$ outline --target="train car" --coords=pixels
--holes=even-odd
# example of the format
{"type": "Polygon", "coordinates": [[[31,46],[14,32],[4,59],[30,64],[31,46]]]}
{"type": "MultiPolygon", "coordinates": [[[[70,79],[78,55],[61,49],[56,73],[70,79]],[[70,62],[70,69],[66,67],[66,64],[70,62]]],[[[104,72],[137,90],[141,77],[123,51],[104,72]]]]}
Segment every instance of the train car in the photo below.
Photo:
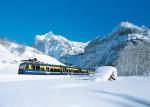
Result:
{"type": "Polygon", "coordinates": [[[23,63],[21,63],[19,67],[18,74],[24,74],[39,75],[69,75],[67,74],[72,75],[89,75],[89,71],[84,69],[77,68],[71,67],[62,66],[47,64],[41,63],[25,62],[23,63]]]}

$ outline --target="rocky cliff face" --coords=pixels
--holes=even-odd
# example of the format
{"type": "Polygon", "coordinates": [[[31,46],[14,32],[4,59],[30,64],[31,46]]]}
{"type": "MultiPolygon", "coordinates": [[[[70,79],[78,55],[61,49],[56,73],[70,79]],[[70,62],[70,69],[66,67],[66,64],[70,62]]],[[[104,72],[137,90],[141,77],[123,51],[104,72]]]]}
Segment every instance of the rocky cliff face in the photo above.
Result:
{"type": "Polygon", "coordinates": [[[149,75],[150,67],[150,52],[149,48],[150,44],[150,33],[149,29],[143,26],[141,27],[139,27],[128,22],[121,22],[120,24],[115,27],[113,31],[103,38],[98,37],[91,41],[85,48],[84,54],[80,56],[79,56],[81,60],[80,67],[90,68],[98,66],[109,65],[116,66],[120,75],[149,75]]]}
{"type": "Polygon", "coordinates": [[[39,50],[45,53],[46,54],[47,54],[56,58],[59,59],[69,54],[70,55],[77,55],[84,52],[84,49],[86,45],[87,47],[87,43],[77,42],[71,41],[67,39],[62,36],[53,34],[54,33],[51,32],[47,33],[43,35],[36,35],[35,42],[35,47],[39,50]]]}

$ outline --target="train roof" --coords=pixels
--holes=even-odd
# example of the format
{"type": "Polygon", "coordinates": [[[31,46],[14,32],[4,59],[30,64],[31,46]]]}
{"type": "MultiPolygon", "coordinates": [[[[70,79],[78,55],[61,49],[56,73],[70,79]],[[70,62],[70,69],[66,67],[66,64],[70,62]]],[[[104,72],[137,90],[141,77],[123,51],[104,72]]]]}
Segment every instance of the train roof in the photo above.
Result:
{"type": "Polygon", "coordinates": [[[67,67],[62,65],[57,65],[49,64],[38,62],[24,62],[20,64],[28,64],[37,65],[50,66],[60,66],[67,67]]]}

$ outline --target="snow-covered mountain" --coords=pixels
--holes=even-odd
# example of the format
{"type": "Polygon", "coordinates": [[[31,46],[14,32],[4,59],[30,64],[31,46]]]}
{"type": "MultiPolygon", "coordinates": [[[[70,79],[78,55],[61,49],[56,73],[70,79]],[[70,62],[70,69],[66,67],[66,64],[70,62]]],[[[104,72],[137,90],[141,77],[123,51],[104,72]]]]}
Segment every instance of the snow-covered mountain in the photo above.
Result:
{"type": "Polygon", "coordinates": [[[144,26],[140,27],[128,22],[120,22],[112,31],[112,32],[105,36],[103,37],[105,38],[98,37],[91,41],[85,48],[84,54],[77,56],[78,59],[80,63],[76,63],[76,65],[87,68],[92,68],[98,66],[109,65],[116,66],[120,75],[149,75],[150,73],[150,48],[150,30],[144,26]]]}
{"type": "Polygon", "coordinates": [[[77,55],[84,52],[85,45],[86,47],[88,43],[84,43],[80,42],[71,41],[67,39],[62,36],[53,34],[54,33],[50,32],[48,33],[47,33],[43,35],[36,35],[35,41],[35,45],[36,49],[40,50],[40,51],[44,52],[44,53],[56,58],[59,59],[64,56],[69,54],[70,55],[77,55]]]}
{"type": "Polygon", "coordinates": [[[140,27],[129,22],[121,22],[109,33],[102,38],[102,37],[97,37],[88,43],[75,42],[67,40],[67,39],[59,35],[55,35],[51,32],[48,33],[44,35],[38,35],[36,36],[35,45],[36,48],[41,51],[56,58],[60,61],[66,63],[68,63],[68,52],[69,54],[69,63],[83,68],[87,68],[91,69],[97,67],[95,66],[111,65],[117,67],[119,75],[150,75],[149,70],[150,72],[150,65],[149,67],[150,59],[150,31],[147,27],[143,26],[140,27]]]}
{"type": "Polygon", "coordinates": [[[19,65],[21,62],[21,60],[37,58],[39,61],[50,64],[59,65],[65,65],[54,58],[44,54],[45,53],[39,52],[41,51],[36,50],[33,48],[28,46],[22,45],[8,41],[6,41],[2,39],[0,39],[0,74],[6,74],[7,72],[5,71],[10,71],[12,72],[8,72],[10,75],[10,73],[14,74],[12,73],[17,73],[19,65]]]}

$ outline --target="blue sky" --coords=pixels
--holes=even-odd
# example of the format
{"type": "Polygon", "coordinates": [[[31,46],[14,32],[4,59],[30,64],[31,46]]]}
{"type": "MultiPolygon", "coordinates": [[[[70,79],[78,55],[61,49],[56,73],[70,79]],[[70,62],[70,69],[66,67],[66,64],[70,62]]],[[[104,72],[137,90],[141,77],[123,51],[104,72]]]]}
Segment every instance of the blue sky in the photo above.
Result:
{"type": "Polygon", "coordinates": [[[140,25],[144,25],[150,28],[150,0],[0,0],[0,36],[9,38],[17,41],[17,42],[26,44],[31,46],[36,34],[44,34],[50,31],[52,31],[56,34],[62,35],[71,40],[85,42],[92,39],[96,36],[102,36],[106,34],[112,30],[115,25],[122,21],[129,21],[135,24],[140,25]]]}

